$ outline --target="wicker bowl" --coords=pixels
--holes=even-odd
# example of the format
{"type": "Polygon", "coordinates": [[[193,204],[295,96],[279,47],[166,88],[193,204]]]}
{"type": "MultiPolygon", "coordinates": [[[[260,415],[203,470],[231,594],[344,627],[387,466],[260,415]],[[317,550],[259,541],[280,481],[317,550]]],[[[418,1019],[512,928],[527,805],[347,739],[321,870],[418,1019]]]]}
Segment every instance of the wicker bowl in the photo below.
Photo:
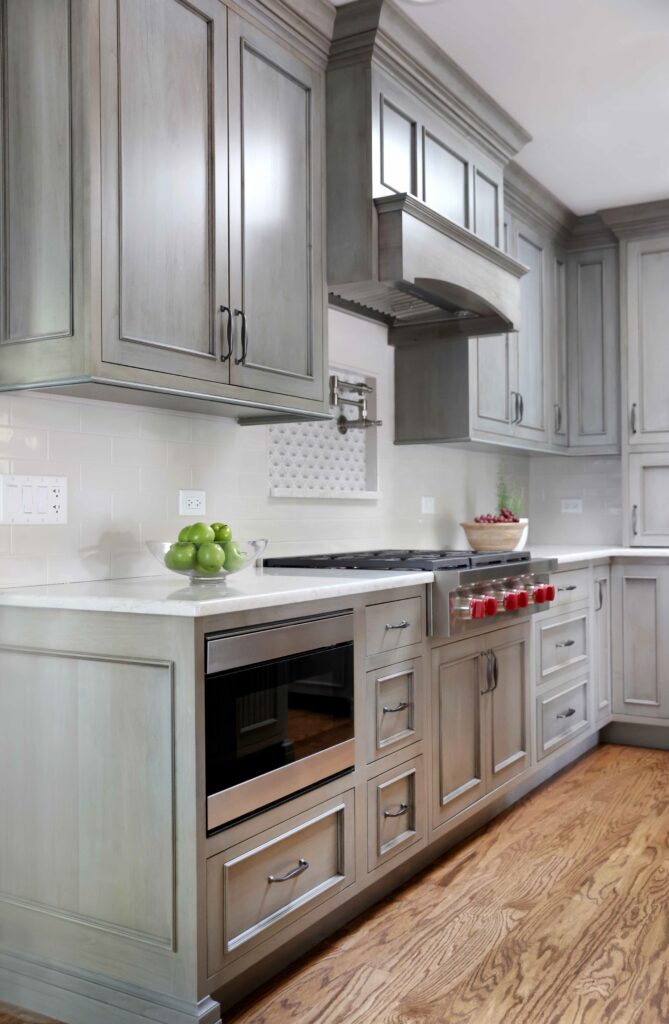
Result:
{"type": "Polygon", "coordinates": [[[460,524],[465,532],[469,545],[473,551],[486,552],[493,552],[512,551],[517,548],[527,529],[527,520],[520,520],[519,522],[503,523],[485,523],[465,522],[460,524]]]}

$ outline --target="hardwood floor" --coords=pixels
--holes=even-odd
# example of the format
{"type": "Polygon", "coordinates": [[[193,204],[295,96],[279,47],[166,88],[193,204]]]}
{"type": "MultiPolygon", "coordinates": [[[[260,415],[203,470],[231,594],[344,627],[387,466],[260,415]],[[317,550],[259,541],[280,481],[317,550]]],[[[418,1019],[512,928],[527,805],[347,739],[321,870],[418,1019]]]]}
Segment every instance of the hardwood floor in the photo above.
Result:
{"type": "MultiPolygon", "coordinates": [[[[351,924],[241,1006],[223,1016],[225,1024],[598,1024],[667,1024],[669,1020],[669,752],[606,745],[595,750],[437,862],[423,874],[351,924]]],[[[43,1024],[45,1017],[7,1013],[0,1005],[0,1024],[43,1024]]]]}

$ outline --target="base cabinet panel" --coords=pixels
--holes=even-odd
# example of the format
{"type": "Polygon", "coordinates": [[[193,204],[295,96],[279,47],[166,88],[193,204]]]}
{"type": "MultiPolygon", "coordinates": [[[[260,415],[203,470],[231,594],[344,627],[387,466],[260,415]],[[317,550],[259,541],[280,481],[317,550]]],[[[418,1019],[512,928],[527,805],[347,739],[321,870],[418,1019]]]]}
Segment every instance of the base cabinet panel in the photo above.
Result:
{"type": "Polygon", "coordinates": [[[426,802],[423,757],[420,756],[368,782],[368,867],[371,871],[422,839],[426,833],[426,802]]]}
{"type": "Polygon", "coordinates": [[[594,695],[594,717],[596,725],[602,725],[609,719],[612,711],[611,674],[611,575],[609,567],[597,567],[595,571],[594,581],[595,599],[593,615],[592,676],[594,695]]]}
{"type": "Polygon", "coordinates": [[[588,679],[584,678],[568,683],[537,696],[536,716],[537,726],[537,755],[540,760],[547,756],[581,732],[585,732],[589,725],[588,702],[588,679]]]}
{"type": "Polygon", "coordinates": [[[489,790],[495,789],[520,773],[530,764],[529,716],[529,644],[524,636],[520,637],[516,628],[510,632],[508,643],[495,643],[493,654],[495,658],[494,673],[494,688],[489,698],[490,725],[489,790]]]}
{"type": "Polygon", "coordinates": [[[669,718],[669,636],[665,627],[669,610],[669,566],[640,564],[614,567],[613,578],[614,597],[612,622],[613,642],[613,710],[615,714],[651,718],[669,718]]]}

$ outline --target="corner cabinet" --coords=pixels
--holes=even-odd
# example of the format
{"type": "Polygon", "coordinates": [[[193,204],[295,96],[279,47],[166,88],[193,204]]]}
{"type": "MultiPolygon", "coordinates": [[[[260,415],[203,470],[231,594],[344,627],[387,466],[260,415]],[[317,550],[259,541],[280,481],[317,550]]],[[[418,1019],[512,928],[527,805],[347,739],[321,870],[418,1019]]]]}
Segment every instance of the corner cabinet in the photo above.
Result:
{"type": "Polygon", "coordinates": [[[433,828],[438,828],[461,811],[522,773],[530,765],[529,686],[529,625],[520,625],[501,630],[485,638],[491,647],[481,652],[481,638],[460,641],[435,649],[432,656],[433,828]]]}
{"type": "Polygon", "coordinates": [[[669,635],[666,629],[667,616],[669,612],[669,566],[645,562],[638,564],[630,563],[614,566],[612,575],[613,599],[612,611],[613,711],[616,716],[626,716],[641,719],[656,718],[669,719],[669,635]]]}
{"type": "Polygon", "coordinates": [[[669,235],[665,234],[656,237],[630,241],[625,244],[626,333],[627,337],[627,438],[630,446],[669,444],[669,407],[666,384],[669,373],[669,348],[667,333],[669,318],[669,235]]]}
{"type": "Polygon", "coordinates": [[[1,296],[0,389],[38,385],[88,397],[109,398],[256,418],[266,415],[326,416],[326,313],[323,261],[323,152],[325,51],[305,42],[297,16],[293,32],[265,13],[261,22],[228,9],[220,0],[93,0],[56,0],[48,5],[7,0],[2,52],[4,129],[3,184],[11,202],[3,229],[2,277],[12,285],[1,296]],[[36,174],[18,174],[18,166],[35,168],[36,174]]]}

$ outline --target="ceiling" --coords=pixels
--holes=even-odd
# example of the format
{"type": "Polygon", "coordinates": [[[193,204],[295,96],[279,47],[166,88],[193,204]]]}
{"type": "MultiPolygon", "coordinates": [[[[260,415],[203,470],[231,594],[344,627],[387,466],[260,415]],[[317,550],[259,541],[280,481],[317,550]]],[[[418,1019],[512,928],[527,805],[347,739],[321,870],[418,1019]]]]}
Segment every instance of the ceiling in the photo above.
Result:
{"type": "Polygon", "coordinates": [[[440,0],[424,2],[398,0],[400,7],[523,126],[534,138],[520,153],[516,161],[579,215],[612,206],[669,197],[669,2],[662,0],[440,0]]]}

